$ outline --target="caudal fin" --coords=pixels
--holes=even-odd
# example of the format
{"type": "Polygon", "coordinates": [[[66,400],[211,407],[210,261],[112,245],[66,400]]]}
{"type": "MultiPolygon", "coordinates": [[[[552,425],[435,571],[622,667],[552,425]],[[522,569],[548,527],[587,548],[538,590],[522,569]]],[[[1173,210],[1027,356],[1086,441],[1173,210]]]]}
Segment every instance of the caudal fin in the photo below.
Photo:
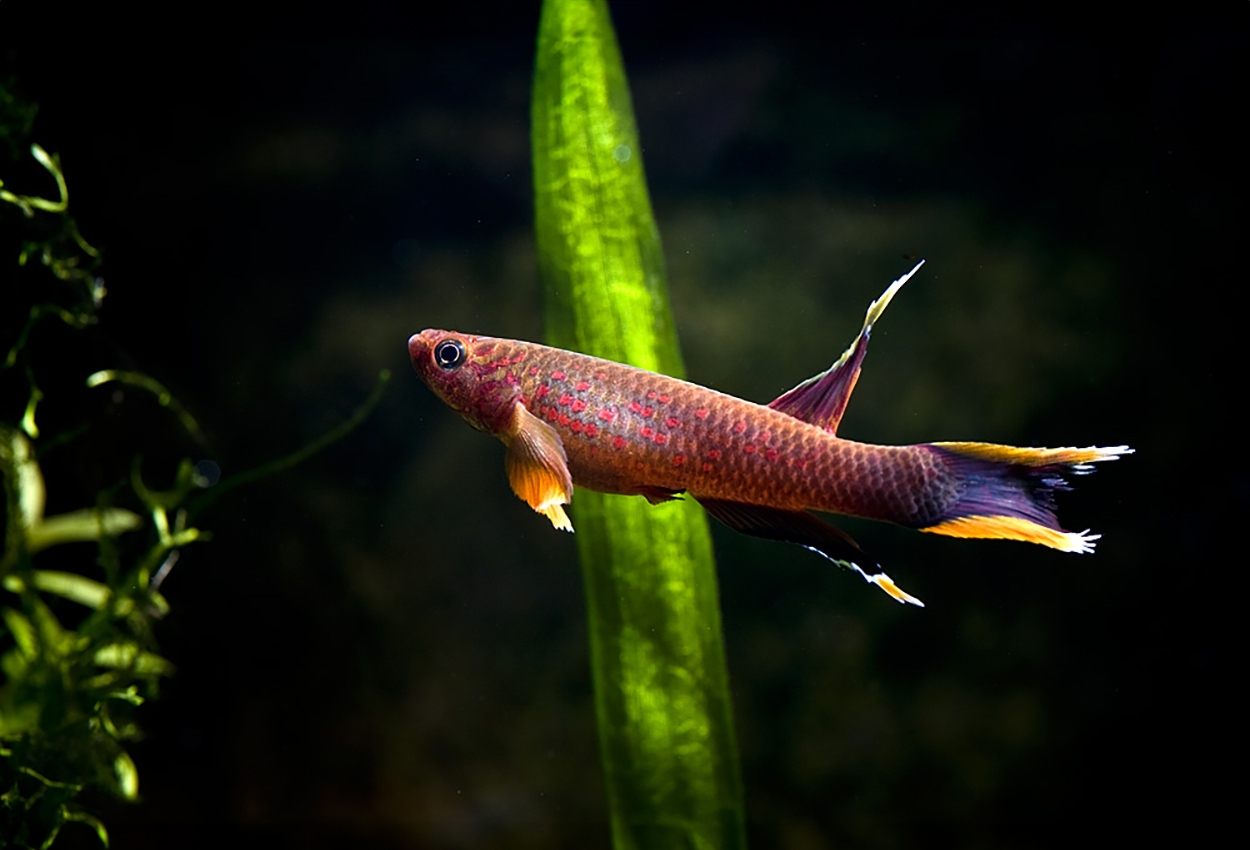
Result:
{"type": "Polygon", "coordinates": [[[942,442],[926,444],[925,448],[937,454],[962,487],[958,500],[943,510],[942,515],[918,530],[957,537],[1010,539],[1037,543],[1067,552],[1090,553],[1101,535],[1067,531],[1060,526],[1055,515],[1055,492],[1071,489],[1063,474],[1083,474],[1093,471],[1092,464],[1113,459],[1134,452],[1128,446],[1076,448],[1024,448],[976,442],[942,442]]]}

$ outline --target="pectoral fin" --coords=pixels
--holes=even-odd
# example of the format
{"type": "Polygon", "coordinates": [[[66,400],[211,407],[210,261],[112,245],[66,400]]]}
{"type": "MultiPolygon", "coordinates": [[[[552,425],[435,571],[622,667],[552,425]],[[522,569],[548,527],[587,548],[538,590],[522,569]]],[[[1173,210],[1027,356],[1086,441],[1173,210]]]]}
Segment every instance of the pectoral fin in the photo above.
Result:
{"type": "Polygon", "coordinates": [[[906,275],[892,283],[883,294],[869,306],[861,332],[854,342],[829,369],[803,382],[770,403],[769,407],[824,429],[830,433],[835,434],[861,370],[872,328],[899,289],[913,276],[924,262],[923,259],[906,275]]]}
{"type": "Polygon", "coordinates": [[[529,412],[519,401],[514,405],[511,425],[501,436],[507,447],[505,467],[513,492],[536,511],[546,516],[558,530],[573,531],[572,525],[561,505],[570,503],[573,492],[573,485],[561,439],[554,428],[529,412]]]}
{"type": "Polygon", "coordinates": [[[901,590],[870,556],[865,554],[848,535],[805,511],[789,511],[763,506],[721,500],[697,498],[701,505],[715,518],[739,532],[753,536],[797,544],[818,553],[844,567],[855,570],[868,582],[875,584],[897,601],[924,607],[921,601],[901,590]]]}

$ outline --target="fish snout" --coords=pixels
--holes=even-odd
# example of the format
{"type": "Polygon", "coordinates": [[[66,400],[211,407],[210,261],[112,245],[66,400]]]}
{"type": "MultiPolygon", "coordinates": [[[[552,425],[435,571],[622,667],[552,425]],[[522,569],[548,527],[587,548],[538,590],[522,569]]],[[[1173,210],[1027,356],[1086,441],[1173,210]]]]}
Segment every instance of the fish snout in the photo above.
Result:
{"type": "Polygon", "coordinates": [[[408,351],[411,363],[417,374],[424,377],[428,372],[428,367],[432,365],[431,348],[435,339],[444,332],[433,329],[427,329],[410,337],[408,341],[408,351]]]}

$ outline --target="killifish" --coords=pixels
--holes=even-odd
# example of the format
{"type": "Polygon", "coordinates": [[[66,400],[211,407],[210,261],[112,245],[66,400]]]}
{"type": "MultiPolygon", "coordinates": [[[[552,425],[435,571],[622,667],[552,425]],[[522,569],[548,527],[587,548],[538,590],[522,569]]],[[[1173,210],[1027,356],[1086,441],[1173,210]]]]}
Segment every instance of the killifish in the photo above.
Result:
{"type": "Polygon", "coordinates": [[[434,393],[475,428],[499,438],[506,445],[505,468],[513,492],[559,529],[573,531],[563,505],[571,503],[575,486],[607,493],[645,496],[653,505],[688,494],[717,519],[744,534],[799,544],[857,572],[900,602],[923,604],[900,588],[847,534],[810,513],[816,511],[863,517],[953,537],[1014,539],[1045,545],[1065,552],[1090,553],[1101,535],[1063,530],[1055,515],[1055,493],[1069,488],[1064,475],[1090,472],[1093,464],[1132,453],[1130,447],[1024,448],[980,442],[939,442],[899,446],[874,445],[843,439],[836,432],[860,373],[871,332],[890,301],[923,264],[923,260],[870,304],[860,334],[829,369],[807,380],[763,406],[681,380],[618,363],[534,343],[431,329],[412,335],[407,344],[413,368],[434,393]]]}

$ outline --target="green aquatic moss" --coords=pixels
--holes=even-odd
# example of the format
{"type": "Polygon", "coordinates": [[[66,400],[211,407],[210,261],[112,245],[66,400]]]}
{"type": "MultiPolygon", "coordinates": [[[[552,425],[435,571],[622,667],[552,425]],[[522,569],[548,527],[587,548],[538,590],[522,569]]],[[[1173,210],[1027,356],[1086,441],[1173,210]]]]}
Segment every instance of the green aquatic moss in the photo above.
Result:
{"type": "MultiPolygon", "coordinates": [[[[696,503],[681,500],[653,507],[641,499],[578,491],[572,507],[586,591],[598,725],[614,844],[618,848],[729,848],[745,846],[742,792],[725,663],[713,557],[706,517],[696,503]]],[[[667,292],[659,234],[652,214],[627,84],[606,3],[599,0],[545,0],[540,21],[532,110],[532,131],[538,252],[545,293],[548,343],[682,378],[684,372],[667,292]]]]}

